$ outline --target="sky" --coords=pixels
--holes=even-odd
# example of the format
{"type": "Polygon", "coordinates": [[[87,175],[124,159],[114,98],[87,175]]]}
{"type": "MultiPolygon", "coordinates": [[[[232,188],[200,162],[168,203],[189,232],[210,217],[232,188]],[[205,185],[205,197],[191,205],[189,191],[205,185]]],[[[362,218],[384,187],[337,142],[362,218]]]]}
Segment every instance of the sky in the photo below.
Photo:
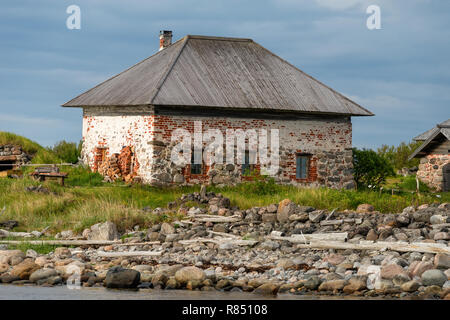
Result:
{"type": "Polygon", "coordinates": [[[101,82],[156,52],[159,46],[159,30],[172,30],[175,41],[189,34],[251,38],[302,70],[375,113],[375,117],[353,117],[353,146],[377,149],[383,144],[396,145],[407,141],[450,117],[450,1],[438,0],[262,0],[255,1],[235,0],[70,0],[15,0],[0,2],[0,131],[8,131],[23,135],[45,146],[50,146],[61,140],[76,141],[81,140],[82,112],[80,108],[62,108],[60,105],[101,82]],[[78,5],[81,11],[81,29],[68,29],[65,22],[70,15],[66,11],[70,5],[78,5]],[[379,6],[381,14],[381,29],[368,30],[366,22],[370,15],[366,11],[371,4],[379,6]]]}

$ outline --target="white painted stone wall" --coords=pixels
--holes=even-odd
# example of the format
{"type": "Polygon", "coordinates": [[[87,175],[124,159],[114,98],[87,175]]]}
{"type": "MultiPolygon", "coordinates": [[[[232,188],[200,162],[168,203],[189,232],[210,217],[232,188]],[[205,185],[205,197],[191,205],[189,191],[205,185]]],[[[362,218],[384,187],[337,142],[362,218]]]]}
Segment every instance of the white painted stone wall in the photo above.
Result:
{"type": "Polygon", "coordinates": [[[149,173],[146,169],[151,167],[151,163],[153,148],[151,144],[153,137],[152,125],[153,123],[153,108],[149,107],[130,107],[125,108],[111,107],[91,107],[83,109],[83,143],[82,158],[84,162],[92,168],[94,163],[95,151],[97,147],[108,147],[107,157],[114,153],[119,153],[124,146],[134,146],[139,166],[138,173],[144,180],[148,179],[149,173]]]}

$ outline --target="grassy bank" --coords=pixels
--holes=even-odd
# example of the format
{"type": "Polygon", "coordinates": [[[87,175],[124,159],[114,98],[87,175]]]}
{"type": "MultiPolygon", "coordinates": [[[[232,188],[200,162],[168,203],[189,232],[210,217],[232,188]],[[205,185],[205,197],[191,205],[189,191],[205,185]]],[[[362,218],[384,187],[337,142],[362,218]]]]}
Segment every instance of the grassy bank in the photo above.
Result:
{"type": "MultiPolygon", "coordinates": [[[[177,218],[176,213],[159,216],[143,211],[143,207],[166,207],[168,202],[176,200],[184,193],[199,191],[199,187],[190,187],[161,189],[153,187],[137,185],[129,186],[122,183],[107,184],[102,182],[102,177],[81,168],[68,168],[69,178],[64,188],[53,182],[46,182],[42,185],[50,190],[49,194],[25,191],[27,186],[38,185],[39,183],[27,178],[19,180],[4,178],[0,179],[0,210],[5,206],[6,210],[0,217],[0,221],[12,219],[19,221],[18,231],[40,230],[49,225],[53,233],[63,230],[71,229],[79,232],[95,223],[108,220],[116,223],[121,231],[138,224],[142,227],[150,225],[155,222],[177,218]]],[[[217,188],[211,187],[207,190],[221,193],[230,198],[233,204],[243,209],[255,206],[263,206],[289,198],[297,203],[323,209],[355,209],[360,203],[370,203],[379,211],[386,213],[391,212],[400,212],[405,206],[436,202],[450,202],[450,193],[441,193],[439,199],[436,194],[424,193],[419,195],[408,192],[392,195],[388,192],[360,191],[343,191],[323,188],[319,189],[306,189],[260,182],[255,184],[244,184],[234,187],[217,188]]]]}

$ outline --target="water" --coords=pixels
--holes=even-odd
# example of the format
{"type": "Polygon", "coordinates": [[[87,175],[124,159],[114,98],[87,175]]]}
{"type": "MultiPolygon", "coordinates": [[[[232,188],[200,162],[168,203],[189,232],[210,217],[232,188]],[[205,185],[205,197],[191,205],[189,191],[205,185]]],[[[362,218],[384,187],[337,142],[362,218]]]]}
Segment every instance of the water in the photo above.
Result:
{"type": "Polygon", "coordinates": [[[280,294],[275,297],[271,297],[242,292],[211,292],[178,290],[162,290],[142,289],[138,291],[122,290],[112,290],[104,288],[91,288],[69,289],[65,286],[48,287],[5,285],[0,285],[0,300],[12,299],[17,300],[116,300],[259,300],[263,299],[278,300],[305,300],[328,299],[366,299],[368,298],[348,297],[313,296],[285,294],[280,294]]]}

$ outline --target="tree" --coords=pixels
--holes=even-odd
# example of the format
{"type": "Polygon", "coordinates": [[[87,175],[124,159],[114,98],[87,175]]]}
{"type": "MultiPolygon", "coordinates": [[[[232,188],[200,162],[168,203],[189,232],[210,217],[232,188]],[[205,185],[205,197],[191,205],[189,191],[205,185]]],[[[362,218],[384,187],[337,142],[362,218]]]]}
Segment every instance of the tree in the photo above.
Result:
{"type": "Polygon", "coordinates": [[[408,157],[420,146],[421,142],[412,142],[408,143],[402,142],[398,147],[394,146],[382,145],[381,148],[378,148],[377,153],[387,159],[395,169],[399,170],[405,167],[412,168],[410,167],[418,166],[420,160],[416,158],[414,159],[408,160],[408,157]]]}
{"type": "Polygon", "coordinates": [[[353,148],[353,155],[354,177],[356,183],[358,187],[366,188],[369,187],[380,187],[381,184],[384,183],[387,177],[395,175],[395,173],[392,165],[388,159],[378,154],[374,151],[369,149],[364,149],[360,150],[356,148],[353,148]]]}
{"type": "Polygon", "coordinates": [[[50,150],[54,152],[62,161],[69,163],[77,163],[81,153],[81,148],[82,144],[81,140],[77,147],[77,144],[73,142],[66,142],[64,139],[63,141],[57,142],[50,150]]]}

